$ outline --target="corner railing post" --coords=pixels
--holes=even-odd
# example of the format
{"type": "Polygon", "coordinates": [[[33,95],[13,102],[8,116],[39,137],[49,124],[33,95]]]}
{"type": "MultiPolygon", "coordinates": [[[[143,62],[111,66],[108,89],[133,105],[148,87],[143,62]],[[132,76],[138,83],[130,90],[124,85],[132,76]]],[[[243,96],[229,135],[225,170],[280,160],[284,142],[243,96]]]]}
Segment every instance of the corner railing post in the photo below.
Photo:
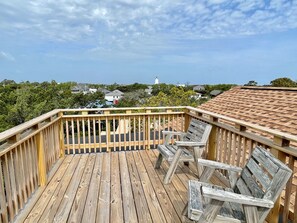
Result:
{"type": "MultiPolygon", "coordinates": [[[[212,125],[211,134],[210,132],[208,147],[208,151],[207,158],[210,160],[215,160],[218,158],[216,157],[217,151],[217,131],[218,127],[216,125],[212,125]]],[[[211,121],[215,123],[216,122],[218,122],[218,118],[214,117],[211,117],[211,121]]]]}

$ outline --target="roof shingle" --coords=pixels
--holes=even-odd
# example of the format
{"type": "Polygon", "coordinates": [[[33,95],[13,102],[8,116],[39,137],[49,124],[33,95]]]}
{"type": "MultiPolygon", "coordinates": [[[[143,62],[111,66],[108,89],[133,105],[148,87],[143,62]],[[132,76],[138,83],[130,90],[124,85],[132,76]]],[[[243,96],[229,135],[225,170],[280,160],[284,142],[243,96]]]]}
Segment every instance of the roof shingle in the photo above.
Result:
{"type": "Polygon", "coordinates": [[[219,95],[213,99],[201,105],[199,108],[233,118],[260,125],[266,127],[295,135],[297,135],[297,88],[283,88],[261,87],[235,87],[219,95]]]}

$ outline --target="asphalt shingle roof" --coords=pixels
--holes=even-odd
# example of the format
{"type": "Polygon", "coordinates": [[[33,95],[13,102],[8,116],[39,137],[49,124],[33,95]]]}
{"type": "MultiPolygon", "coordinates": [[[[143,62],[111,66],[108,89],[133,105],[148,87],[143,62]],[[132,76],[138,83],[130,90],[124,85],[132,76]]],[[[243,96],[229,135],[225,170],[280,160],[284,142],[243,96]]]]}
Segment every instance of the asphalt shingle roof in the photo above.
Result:
{"type": "Polygon", "coordinates": [[[266,127],[295,135],[297,135],[297,88],[283,88],[261,87],[235,87],[219,95],[213,99],[201,105],[199,108],[233,118],[256,124],[266,127]]]}

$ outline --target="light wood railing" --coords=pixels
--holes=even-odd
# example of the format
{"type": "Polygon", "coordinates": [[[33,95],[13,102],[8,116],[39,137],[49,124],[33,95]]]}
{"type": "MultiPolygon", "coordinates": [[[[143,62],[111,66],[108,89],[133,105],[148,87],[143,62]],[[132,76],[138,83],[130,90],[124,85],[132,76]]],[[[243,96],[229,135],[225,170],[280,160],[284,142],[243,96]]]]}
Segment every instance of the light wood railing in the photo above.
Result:
{"type": "Polygon", "coordinates": [[[191,107],[152,107],[148,108],[93,109],[71,109],[55,110],[0,134],[0,222],[11,222],[38,187],[46,184],[53,165],[65,154],[118,151],[155,148],[159,144],[163,142],[162,130],[184,131],[187,127],[191,118],[200,119],[213,125],[207,149],[207,158],[234,165],[243,166],[252,150],[256,145],[260,145],[270,150],[277,158],[286,163],[293,170],[294,176],[290,179],[282,196],[268,218],[267,222],[277,222],[278,216],[286,223],[289,219],[293,222],[297,222],[297,208],[296,179],[297,171],[295,170],[297,153],[297,137],[289,134],[266,128],[191,107]]]}
{"type": "Polygon", "coordinates": [[[0,134],[0,222],[12,222],[14,218],[24,206],[34,192],[41,186],[45,185],[49,174],[52,167],[60,157],[63,152],[61,145],[63,141],[62,135],[59,129],[61,129],[61,114],[58,109],[48,113],[30,121],[1,133],[0,134]]]}
{"type": "Polygon", "coordinates": [[[145,108],[134,108],[112,109],[89,109],[79,110],[71,109],[63,110],[64,115],[63,116],[65,140],[65,150],[66,154],[93,152],[112,151],[153,148],[157,145],[163,142],[162,130],[170,130],[183,131],[185,126],[184,121],[184,107],[147,107],[145,108]]]}

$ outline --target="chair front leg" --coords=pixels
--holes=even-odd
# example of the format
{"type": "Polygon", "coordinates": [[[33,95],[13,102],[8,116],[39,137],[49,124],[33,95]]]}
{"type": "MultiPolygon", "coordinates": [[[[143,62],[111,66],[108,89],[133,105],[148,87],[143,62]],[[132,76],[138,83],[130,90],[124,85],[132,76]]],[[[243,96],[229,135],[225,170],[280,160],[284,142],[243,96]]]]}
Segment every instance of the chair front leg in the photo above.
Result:
{"type": "Polygon", "coordinates": [[[172,162],[171,163],[167,173],[164,179],[164,184],[166,184],[170,183],[174,173],[178,165],[179,160],[182,152],[182,149],[177,149],[176,153],[175,154],[172,162]]]}
{"type": "Polygon", "coordinates": [[[163,155],[160,153],[159,152],[158,158],[155,165],[155,169],[159,169],[163,159],[163,155]]]}
{"type": "Polygon", "coordinates": [[[197,168],[198,178],[199,180],[201,176],[203,171],[203,167],[198,164],[198,159],[202,158],[202,155],[204,147],[203,148],[199,147],[194,147],[194,160],[196,164],[197,168]]]}

